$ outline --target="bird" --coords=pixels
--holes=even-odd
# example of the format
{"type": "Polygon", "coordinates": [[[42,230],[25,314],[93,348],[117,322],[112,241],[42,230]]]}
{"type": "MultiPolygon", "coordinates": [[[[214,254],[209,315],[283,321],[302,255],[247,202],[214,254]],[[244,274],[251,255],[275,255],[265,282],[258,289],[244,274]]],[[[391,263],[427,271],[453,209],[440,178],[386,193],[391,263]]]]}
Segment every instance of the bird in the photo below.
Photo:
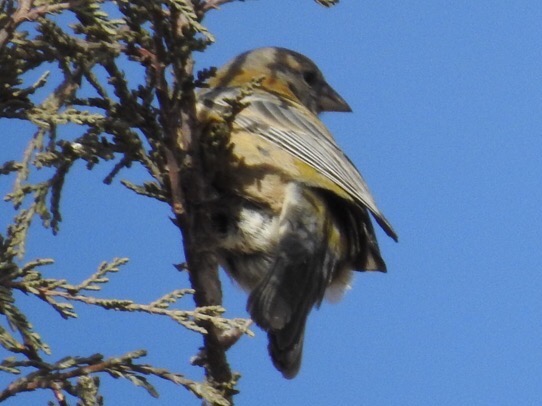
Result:
{"type": "Polygon", "coordinates": [[[275,367],[288,379],[294,378],[300,370],[306,322],[312,308],[320,306],[324,298],[336,301],[350,286],[353,271],[386,271],[386,265],[381,256],[371,218],[396,242],[398,238],[391,225],[378,208],[361,174],[339,146],[319,117],[322,112],[351,112],[350,106],[326,81],[321,71],[311,59],[295,51],[279,47],[263,47],[244,52],[217,70],[197,96],[198,101],[197,116],[202,129],[201,144],[203,167],[214,195],[208,206],[208,228],[214,237],[214,251],[222,268],[248,293],[247,309],[253,321],[267,333],[269,354],[275,367]]]}

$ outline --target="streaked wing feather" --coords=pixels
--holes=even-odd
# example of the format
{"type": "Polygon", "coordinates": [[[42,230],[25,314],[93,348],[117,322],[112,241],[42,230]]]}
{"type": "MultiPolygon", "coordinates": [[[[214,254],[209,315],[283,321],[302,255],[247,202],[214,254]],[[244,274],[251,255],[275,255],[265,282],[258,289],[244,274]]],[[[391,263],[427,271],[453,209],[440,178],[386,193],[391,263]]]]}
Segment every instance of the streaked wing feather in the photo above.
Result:
{"type": "MultiPolygon", "coordinates": [[[[390,224],[378,209],[366,183],[361,175],[349,158],[342,152],[325,126],[308,111],[301,107],[293,106],[271,94],[262,92],[255,92],[242,100],[250,104],[236,116],[235,123],[241,127],[271,142],[299,158],[339,186],[351,196],[353,200],[369,209],[378,223],[390,237],[397,240],[397,236],[390,224]]],[[[221,100],[225,97],[233,98],[237,94],[235,89],[223,89],[219,91],[215,89],[204,94],[204,99],[212,99],[214,103],[227,108],[228,104],[221,100]]]]}

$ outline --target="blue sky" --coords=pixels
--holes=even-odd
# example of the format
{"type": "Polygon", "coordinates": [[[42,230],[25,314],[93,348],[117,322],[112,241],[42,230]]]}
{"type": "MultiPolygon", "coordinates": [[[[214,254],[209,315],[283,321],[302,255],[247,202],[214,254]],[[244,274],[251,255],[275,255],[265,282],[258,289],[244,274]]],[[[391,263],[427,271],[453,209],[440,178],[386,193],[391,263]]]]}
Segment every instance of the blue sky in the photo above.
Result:
{"type": "MultiPolygon", "coordinates": [[[[306,54],[318,64],[333,87],[350,103],[354,113],[327,113],[323,119],[364,176],[382,210],[400,235],[398,245],[378,231],[381,249],[389,270],[387,274],[356,274],[353,288],[339,304],[324,304],[309,320],[302,370],[294,381],[286,381],[273,368],[267,356],[265,334],[255,328],[256,338],[243,338],[228,354],[233,369],[242,373],[238,405],[432,405],[532,405],[542,399],[542,248],[542,173],[542,3],[538,1],[437,1],[373,2],[346,0],[328,10],[309,1],[274,0],[233,3],[210,14],[206,22],[218,41],[204,54],[196,55],[199,67],[222,64],[244,50],[267,45],[285,46],[306,54]]],[[[131,257],[131,261],[103,292],[103,296],[120,296],[146,303],[175,288],[186,285],[186,278],[170,265],[182,261],[180,236],[169,220],[167,207],[139,198],[117,184],[107,187],[100,182],[107,171],[105,166],[92,173],[78,168],[79,178],[68,181],[64,195],[64,218],[60,235],[54,238],[37,227],[29,244],[29,257],[54,257],[58,264],[49,268],[50,274],[79,282],[103,260],[118,256],[131,257]]],[[[66,322],[37,302],[21,297],[22,306],[35,315],[33,322],[53,349],[54,359],[73,352],[84,356],[100,350],[115,356],[141,347],[150,350],[148,361],[197,378],[201,374],[187,363],[200,344],[200,339],[169,321],[139,315],[117,314],[80,307],[80,319],[66,322]]],[[[103,390],[108,405],[200,404],[182,390],[155,381],[162,396],[156,401],[138,388],[103,377],[103,390]]],[[[0,156],[2,161],[21,155],[26,133],[19,123],[0,122],[5,140],[0,156]]],[[[244,317],[245,294],[223,277],[228,315],[244,317]]],[[[20,395],[6,405],[45,404],[43,394],[20,395]]],[[[123,172],[120,178],[143,179],[143,171],[123,172]]],[[[1,223],[13,214],[6,204],[0,204],[1,223]]],[[[5,191],[10,183],[2,176],[0,190],[5,191]]],[[[0,383],[3,388],[8,381],[2,373],[0,383]]],[[[183,307],[193,306],[190,298],[186,298],[183,307]]]]}

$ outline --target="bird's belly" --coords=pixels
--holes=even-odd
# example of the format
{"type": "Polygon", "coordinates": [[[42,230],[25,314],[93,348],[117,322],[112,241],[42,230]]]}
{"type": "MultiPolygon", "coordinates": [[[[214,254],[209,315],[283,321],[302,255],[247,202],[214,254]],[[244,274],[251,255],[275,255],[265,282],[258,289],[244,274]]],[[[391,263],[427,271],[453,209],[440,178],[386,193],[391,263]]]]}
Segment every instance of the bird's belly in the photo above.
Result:
{"type": "Polygon", "coordinates": [[[279,216],[258,208],[242,206],[235,216],[235,223],[230,226],[223,240],[220,245],[223,249],[245,253],[255,253],[273,250],[277,243],[279,216]]]}
{"type": "Polygon", "coordinates": [[[230,224],[226,233],[219,243],[219,259],[223,268],[243,289],[250,291],[257,286],[267,273],[272,263],[277,248],[279,228],[279,216],[257,207],[248,204],[240,207],[235,215],[235,221],[230,224]]]}

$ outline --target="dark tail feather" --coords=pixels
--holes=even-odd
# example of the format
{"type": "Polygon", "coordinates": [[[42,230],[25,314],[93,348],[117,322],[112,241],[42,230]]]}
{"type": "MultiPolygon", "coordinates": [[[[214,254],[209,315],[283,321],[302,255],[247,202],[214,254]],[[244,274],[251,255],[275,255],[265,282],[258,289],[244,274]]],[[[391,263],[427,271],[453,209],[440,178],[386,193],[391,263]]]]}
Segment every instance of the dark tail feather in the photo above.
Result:
{"type": "Polygon", "coordinates": [[[294,378],[300,369],[302,354],[305,325],[309,314],[313,306],[321,301],[331,272],[335,265],[335,256],[323,247],[317,250],[306,250],[298,239],[288,237],[284,239],[280,250],[270,271],[267,276],[251,294],[248,301],[247,308],[253,320],[263,329],[268,332],[269,343],[268,350],[275,367],[288,379],[294,378]]]}
{"type": "Polygon", "coordinates": [[[303,348],[305,321],[301,322],[293,322],[284,329],[280,331],[268,332],[268,339],[269,341],[268,348],[269,353],[274,365],[282,374],[286,379],[293,379],[298,373],[301,365],[303,348]],[[301,325],[301,331],[298,331],[294,334],[288,330],[292,327],[297,328],[301,325]]]}
{"type": "Polygon", "coordinates": [[[294,281],[290,281],[289,289],[285,288],[285,284],[288,280],[288,272],[294,274],[295,270],[286,265],[282,255],[279,255],[265,279],[252,291],[248,299],[247,308],[254,322],[266,331],[277,331],[282,329],[290,322],[297,307],[298,298],[299,294],[295,295],[296,292],[290,291],[296,286],[294,281]]]}
{"type": "Polygon", "coordinates": [[[286,378],[291,379],[298,373],[301,363],[305,323],[312,308],[320,303],[336,267],[339,254],[336,244],[330,244],[332,227],[325,203],[319,195],[307,190],[302,190],[291,199],[283,208],[280,238],[275,257],[266,276],[250,294],[246,308],[255,322],[268,333],[269,343],[269,352],[275,366],[286,378]]]}
{"type": "Polygon", "coordinates": [[[271,270],[267,276],[251,294],[248,301],[247,308],[253,320],[263,329],[268,332],[269,343],[268,350],[274,364],[284,377],[290,379],[294,378],[299,371],[302,357],[303,341],[306,320],[313,306],[320,301],[324,291],[327,278],[326,272],[318,268],[327,264],[311,251],[307,252],[297,239],[285,238],[271,270]]]}

